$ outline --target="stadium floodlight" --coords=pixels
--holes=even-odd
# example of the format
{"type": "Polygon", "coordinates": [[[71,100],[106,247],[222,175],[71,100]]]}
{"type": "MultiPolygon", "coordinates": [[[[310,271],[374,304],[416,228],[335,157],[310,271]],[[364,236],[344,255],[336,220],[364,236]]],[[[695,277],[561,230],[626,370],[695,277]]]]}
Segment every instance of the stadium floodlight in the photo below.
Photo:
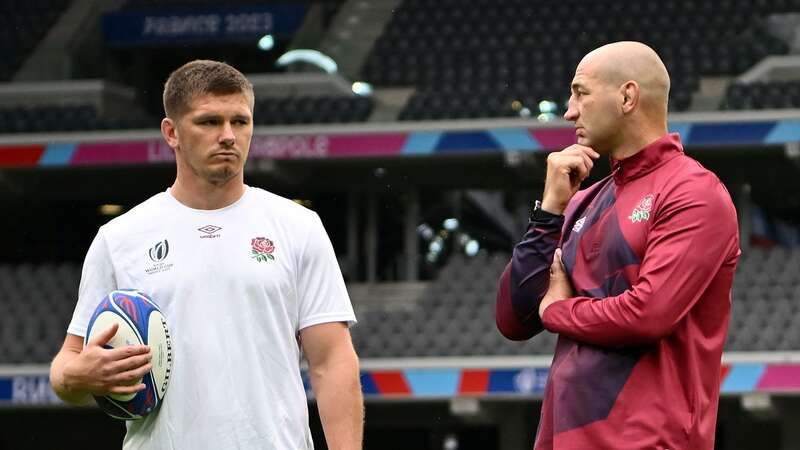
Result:
{"type": "Polygon", "coordinates": [[[371,96],[373,92],[373,88],[371,84],[366,82],[361,81],[357,81],[353,83],[351,88],[353,93],[360,96],[371,96]]]}
{"type": "Polygon", "coordinates": [[[429,251],[433,254],[437,254],[441,252],[444,248],[444,244],[443,240],[439,236],[429,243],[429,251]]]}
{"type": "Polygon", "coordinates": [[[539,102],[539,109],[540,113],[553,113],[556,111],[557,105],[554,101],[544,100],[539,102]]]}
{"type": "Polygon", "coordinates": [[[455,230],[459,227],[459,223],[458,219],[454,218],[448,218],[443,221],[443,226],[445,230],[451,231],[455,230]]]}
{"type": "Polygon", "coordinates": [[[529,118],[531,115],[531,110],[523,104],[523,102],[519,100],[513,100],[511,103],[511,109],[516,112],[520,117],[525,118],[529,118]]]}
{"type": "Polygon", "coordinates": [[[304,62],[313,65],[330,74],[338,72],[338,66],[332,58],[316,50],[306,49],[295,49],[287,52],[280,56],[276,62],[276,66],[284,67],[297,62],[304,62]]]}
{"type": "Polygon", "coordinates": [[[470,257],[476,256],[480,250],[480,246],[478,242],[475,239],[468,241],[464,248],[465,254],[470,257]]]}
{"type": "Polygon", "coordinates": [[[271,34],[267,34],[260,39],[257,44],[259,49],[264,51],[268,51],[274,48],[275,43],[275,39],[271,34]]]}
{"type": "Polygon", "coordinates": [[[417,227],[417,231],[420,236],[427,241],[430,241],[434,236],[434,230],[426,223],[422,223],[417,227]]]}

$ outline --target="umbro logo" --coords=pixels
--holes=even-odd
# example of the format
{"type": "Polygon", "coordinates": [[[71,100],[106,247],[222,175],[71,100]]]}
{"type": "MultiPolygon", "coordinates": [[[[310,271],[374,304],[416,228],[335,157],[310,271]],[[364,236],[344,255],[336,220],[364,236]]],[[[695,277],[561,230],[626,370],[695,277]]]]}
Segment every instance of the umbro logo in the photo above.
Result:
{"type": "Polygon", "coordinates": [[[218,226],[212,225],[206,225],[197,229],[197,230],[205,234],[199,237],[201,238],[216,238],[220,237],[220,233],[216,233],[222,229],[222,228],[218,226]]]}
{"type": "Polygon", "coordinates": [[[573,230],[575,232],[580,232],[580,231],[584,225],[586,218],[587,217],[582,217],[584,218],[581,218],[574,223],[573,230]]]}

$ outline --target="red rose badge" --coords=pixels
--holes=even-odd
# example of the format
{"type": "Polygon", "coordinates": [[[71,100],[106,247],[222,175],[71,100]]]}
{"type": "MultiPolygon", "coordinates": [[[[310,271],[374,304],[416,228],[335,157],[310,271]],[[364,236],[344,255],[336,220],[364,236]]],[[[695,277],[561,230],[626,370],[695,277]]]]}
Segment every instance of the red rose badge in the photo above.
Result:
{"type": "Polygon", "coordinates": [[[256,237],[251,240],[251,243],[253,256],[251,256],[260,262],[276,259],[273,253],[275,249],[274,243],[269,239],[262,237],[256,237]]]}

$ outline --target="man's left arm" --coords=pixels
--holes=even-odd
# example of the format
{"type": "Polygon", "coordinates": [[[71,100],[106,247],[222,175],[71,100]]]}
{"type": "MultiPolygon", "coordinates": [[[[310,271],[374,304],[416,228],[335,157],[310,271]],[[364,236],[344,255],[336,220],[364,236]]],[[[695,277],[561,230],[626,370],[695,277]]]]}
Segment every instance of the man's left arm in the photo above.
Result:
{"type": "Polygon", "coordinates": [[[331,322],[311,326],[300,330],[300,341],[309,364],[309,371],[328,448],[332,450],[360,450],[362,445],[364,414],[358,359],[354,350],[347,325],[341,322],[331,322]]]}
{"type": "Polygon", "coordinates": [[[639,275],[630,289],[617,296],[604,298],[576,297],[564,299],[565,292],[571,294],[570,287],[551,282],[551,292],[546,293],[541,312],[543,324],[549,331],[567,336],[578,341],[601,346],[627,346],[651,343],[669,335],[702,295],[723,265],[729,262],[738,253],[738,228],[735,211],[726,190],[720,183],[715,186],[703,186],[699,183],[685,183],[670,194],[651,228],[639,275]]]}

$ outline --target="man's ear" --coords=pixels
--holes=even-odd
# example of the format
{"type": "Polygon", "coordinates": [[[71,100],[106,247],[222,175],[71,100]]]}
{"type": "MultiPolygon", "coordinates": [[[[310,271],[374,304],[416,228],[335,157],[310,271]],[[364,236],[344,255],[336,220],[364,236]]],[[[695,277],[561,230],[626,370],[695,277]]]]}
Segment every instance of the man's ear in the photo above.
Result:
{"type": "Polygon", "coordinates": [[[163,118],[161,124],[161,131],[162,135],[169,146],[174,149],[178,147],[178,132],[177,127],[175,123],[172,119],[168,118],[163,118]]]}
{"type": "Polygon", "coordinates": [[[638,83],[635,81],[631,80],[624,83],[620,88],[623,100],[622,105],[622,112],[626,114],[634,110],[638,104],[640,97],[640,89],[638,83]]]}

